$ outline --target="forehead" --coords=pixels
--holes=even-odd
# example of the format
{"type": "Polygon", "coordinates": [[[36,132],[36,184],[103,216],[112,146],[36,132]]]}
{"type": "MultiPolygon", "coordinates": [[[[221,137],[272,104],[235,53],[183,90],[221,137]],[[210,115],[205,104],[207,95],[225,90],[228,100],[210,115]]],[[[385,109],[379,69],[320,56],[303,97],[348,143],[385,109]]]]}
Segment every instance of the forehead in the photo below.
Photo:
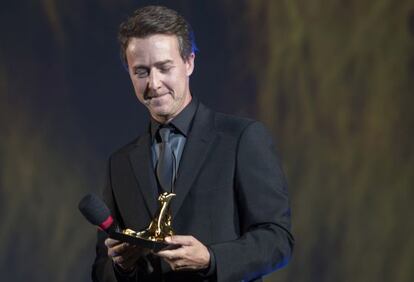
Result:
{"type": "Polygon", "coordinates": [[[142,63],[152,63],[157,61],[166,60],[170,60],[174,61],[180,58],[178,39],[175,35],[169,35],[157,34],[142,38],[131,38],[128,43],[126,50],[126,56],[129,63],[137,62],[142,63]]]}

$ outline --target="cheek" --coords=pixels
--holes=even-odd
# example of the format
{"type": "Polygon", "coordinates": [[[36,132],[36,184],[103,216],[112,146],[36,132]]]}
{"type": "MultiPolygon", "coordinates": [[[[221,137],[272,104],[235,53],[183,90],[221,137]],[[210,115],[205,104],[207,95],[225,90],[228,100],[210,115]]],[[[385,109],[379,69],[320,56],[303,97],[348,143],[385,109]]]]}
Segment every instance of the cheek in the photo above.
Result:
{"type": "Polygon", "coordinates": [[[136,79],[132,79],[132,83],[135,91],[136,96],[139,98],[141,98],[142,97],[144,92],[145,92],[146,86],[146,82],[144,80],[136,79]]]}
{"type": "Polygon", "coordinates": [[[171,88],[175,90],[175,91],[179,91],[181,92],[185,86],[186,77],[181,74],[177,75],[173,75],[165,78],[164,83],[168,88],[171,88]]]}

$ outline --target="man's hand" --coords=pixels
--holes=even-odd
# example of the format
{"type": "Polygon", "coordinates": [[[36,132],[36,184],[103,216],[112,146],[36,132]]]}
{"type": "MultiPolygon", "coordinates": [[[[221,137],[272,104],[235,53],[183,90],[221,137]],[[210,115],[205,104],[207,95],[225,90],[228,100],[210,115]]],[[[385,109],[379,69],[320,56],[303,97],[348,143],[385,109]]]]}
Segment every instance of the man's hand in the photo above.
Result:
{"type": "Polygon", "coordinates": [[[105,244],[108,249],[107,253],[114,263],[118,265],[122,269],[126,271],[131,271],[134,269],[139,258],[149,253],[151,250],[146,249],[133,245],[109,238],[105,239],[105,244]]]}
{"type": "Polygon", "coordinates": [[[163,258],[170,266],[174,271],[191,270],[198,270],[205,269],[209,266],[210,260],[210,254],[206,246],[192,236],[182,236],[177,235],[173,236],[164,238],[166,242],[173,245],[179,245],[179,247],[174,249],[166,249],[162,250],[154,254],[163,258]]]}

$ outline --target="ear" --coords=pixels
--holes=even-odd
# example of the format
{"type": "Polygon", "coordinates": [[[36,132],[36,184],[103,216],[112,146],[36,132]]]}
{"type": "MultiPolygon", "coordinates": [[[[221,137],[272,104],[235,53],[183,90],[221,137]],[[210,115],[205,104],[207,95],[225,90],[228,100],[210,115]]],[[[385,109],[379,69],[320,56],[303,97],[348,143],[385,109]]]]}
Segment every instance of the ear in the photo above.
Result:
{"type": "Polygon", "coordinates": [[[194,68],[195,54],[196,53],[192,52],[185,61],[186,68],[186,72],[187,76],[190,76],[193,72],[194,68]]]}

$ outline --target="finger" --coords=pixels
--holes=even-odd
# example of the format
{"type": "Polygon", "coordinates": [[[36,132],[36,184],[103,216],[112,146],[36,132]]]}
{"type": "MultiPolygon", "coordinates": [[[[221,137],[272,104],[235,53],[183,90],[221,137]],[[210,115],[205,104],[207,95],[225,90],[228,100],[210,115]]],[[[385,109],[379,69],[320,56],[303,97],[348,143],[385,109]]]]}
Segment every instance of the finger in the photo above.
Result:
{"type": "Polygon", "coordinates": [[[156,255],[162,258],[167,259],[173,262],[185,258],[185,253],[183,249],[181,247],[180,249],[170,250],[168,250],[156,253],[155,255],[156,255]]]}
{"type": "Polygon", "coordinates": [[[120,255],[116,254],[115,255],[113,260],[124,267],[129,268],[135,265],[139,258],[148,254],[149,253],[149,249],[143,248],[136,246],[132,245],[120,255]]]}
{"type": "Polygon", "coordinates": [[[120,255],[122,255],[127,251],[133,247],[128,244],[129,243],[121,243],[119,244],[114,246],[110,248],[108,248],[108,255],[112,257],[120,255]]]}
{"type": "Polygon", "coordinates": [[[116,263],[123,268],[123,269],[128,270],[135,266],[137,261],[139,257],[129,254],[128,255],[115,257],[114,262],[116,263]]]}
{"type": "Polygon", "coordinates": [[[125,257],[121,256],[117,256],[112,258],[112,261],[123,269],[126,270],[132,270],[132,269],[136,264],[136,260],[130,259],[126,259],[125,257]]]}
{"type": "Polygon", "coordinates": [[[134,248],[135,247],[131,247],[121,254],[121,255],[114,253],[115,254],[111,257],[114,263],[118,264],[120,266],[124,269],[128,269],[134,265],[137,260],[138,260],[139,256],[136,252],[134,248]]]}
{"type": "Polygon", "coordinates": [[[122,242],[119,241],[111,238],[107,238],[104,243],[105,243],[105,246],[109,248],[113,248],[112,247],[122,243],[122,242]]]}
{"type": "Polygon", "coordinates": [[[174,270],[177,271],[185,271],[194,269],[196,268],[186,265],[177,265],[174,270]]]}
{"type": "Polygon", "coordinates": [[[111,257],[112,261],[117,264],[119,265],[123,265],[122,264],[124,261],[124,257],[122,256],[115,256],[111,257]]]}
{"type": "Polygon", "coordinates": [[[174,244],[186,246],[190,246],[194,244],[195,240],[196,239],[192,236],[176,235],[172,236],[169,236],[165,238],[165,241],[170,244],[174,244]]]}
{"type": "Polygon", "coordinates": [[[139,259],[139,258],[148,254],[148,250],[135,246],[131,246],[123,255],[123,256],[125,259],[126,260],[133,260],[135,261],[139,259]]]}
{"type": "Polygon", "coordinates": [[[162,250],[156,253],[153,253],[156,255],[160,257],[168,259],[172,259],[174,254],[171,250],[162,250]]]}
{"type": "Polygon", "coordinates": [[[126,262],[121,265],[120,265],[124,270],[128,271],[132,271],[136,266],[136,262],[132,261],[127,261],[129,262],[126,262]]]}
{"type": "Polygon", "coordinates": [[[163,258],[170,259],[168,260],[174,261],[178,259],[180,259],[184,257],[184,250],[181,248],[177,248],[179,249],[169,250],[164,250],[160,251],[157,253],[154,254],[157,255],[163,258]]]}
{"type": "Polygon", "coordinates": [[[185,271],[190,270],[195,268],[191,266],[186,264],[185,262],[177,261],[178,262],[174,262],[170,265],[173,271],[185,271]]]}
{"type": "Polygon", "coordinates": [[[180,267],[179,266],[180,264],[178,260],[172,260],[167,258],[163,258],[163,260],[167,262],[172,270],[175,271],[179,270],[180,267]]]}

